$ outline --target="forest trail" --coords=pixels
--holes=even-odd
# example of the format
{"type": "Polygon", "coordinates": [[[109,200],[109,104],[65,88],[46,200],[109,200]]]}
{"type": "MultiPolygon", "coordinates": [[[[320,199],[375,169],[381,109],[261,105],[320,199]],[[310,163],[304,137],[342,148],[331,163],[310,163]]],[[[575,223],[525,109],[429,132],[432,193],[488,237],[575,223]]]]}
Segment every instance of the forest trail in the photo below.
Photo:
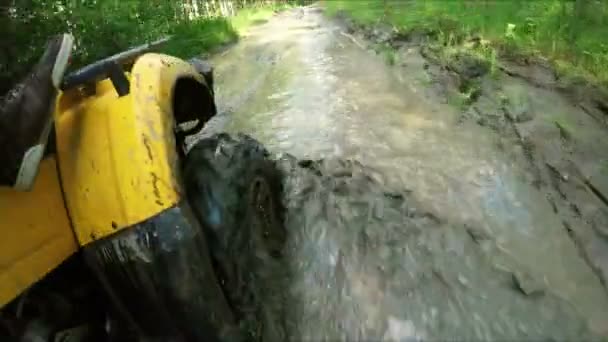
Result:
{"type": "MultiPolygon", "coordinates": [[[[402,44],[397,65],[389,66],[383,58],[365,49],[365,40],[340,23],[324,18],[322,9],[314,6],[284,12],[254,28],[237,45],[213,57],[219,115],[211,122],[209,130],[220,129],[231,133],[244,132],[258,139],[272,152],[292,154],[299,159],[353,159],[381,172],[388,187],[413,196],[419,209],[431,215],[446,235],[462,231],[472,237],[473,243],[441,238],[441,247],[459,263],[433,265],[430,272],[439,275],[454,293],[443,305],[441,299],[417,299],[424,291],[414,292],[413,297],[392,299],[407,307],[408,324],[396,329],[388,313],[379,310],[388,331],[424,326],[427,336],[494,337],[551,336],[565,327],[557,314],[539,309],[555,298],[571,306],[595,334],[608,335],[608,297],[604,282],[608,273],[608,217],[604,195],[608,190],[608,144],[604,113],[555,90],[540,66],[533,74],[514,65],[504,67],[507,72],[481,82],[482,95],[465,111],[451,104],[449,96],[450,75],[420,52],[424,49],[415,42],[402,44]],[[520,323],[500,327],[501,318],[509,316],[520,323]],[[555,319],[556,326],[536,325],[532,322],[555,319]],[[508,284],[487,278],[505,273],[508,284]],[[469,323],[463,323],[452,317],[465,317],[469,323]],[[475,264],[482,257],[487,268],[475,264]],[[531,295],[538,291],[545,294],[539,298],[531,295]],[[520,75],[533,75],[533,81],[520,75]]],[[[388,332],[364,335],[357,336],[387,336],[388,332]]],[[[402,260],[404,265],[415,261],[402,260]]]]}

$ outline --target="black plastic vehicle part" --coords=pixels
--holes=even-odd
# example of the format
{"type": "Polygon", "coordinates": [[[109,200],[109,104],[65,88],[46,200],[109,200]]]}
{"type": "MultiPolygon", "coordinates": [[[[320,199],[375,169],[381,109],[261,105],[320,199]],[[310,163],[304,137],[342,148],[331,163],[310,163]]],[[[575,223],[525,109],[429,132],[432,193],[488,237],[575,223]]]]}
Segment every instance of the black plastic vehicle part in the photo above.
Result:
{"type": "MultiPolygon", "coordinates": [[[[166,37],[147,44],[141,45],[90,64],[79,69],[65,76],[61,85],[61,90],[66,90],[91,83],[95,83],[99,81],[115,75],[112,80],[116,79],[116,65],[122,72],[122,66],[127,65],[140,56],[160,46],[170,40],[171,37],[166,37]]],[[[116,88],[118,94],[125,93],[123,88],[116,88]]],[[[116,87],[116,83],[113,84],[116,87]]]]}
{"type": "Polygon", "coordinates": [[[209,256],[207,243],[201,229],[193,218],[187,205],[183,204],[167,210],[156,216],[109,237],[86,246],[84,252],[87,263],[94,271],[116,306],[118,311],[140,336],[147,338],[155,338],[168,341],[212,341],[239,340],[236,336],[235,320],[215,276],[209,256]]]}

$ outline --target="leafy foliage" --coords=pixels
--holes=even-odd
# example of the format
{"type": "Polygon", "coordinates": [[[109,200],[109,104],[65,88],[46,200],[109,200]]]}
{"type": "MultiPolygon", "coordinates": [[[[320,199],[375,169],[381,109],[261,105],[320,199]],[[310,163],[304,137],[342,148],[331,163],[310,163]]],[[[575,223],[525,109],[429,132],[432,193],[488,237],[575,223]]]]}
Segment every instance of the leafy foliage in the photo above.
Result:
{"type": "Polygon", "coordinates": [[[474,1],[466,0],[434,1],[392,0],[327,0],[325,3],[329,14],[344,10],[357,21],[363,24],[373,24],[380,21],[389,22],[401,30],[423,29],[440,34],[435,36],[452,37],[457,41],[473,36],[482,37],[489,40],[504,53],[526,54],[539,54],[550,58],[566,72],[578,74],[608,84],[608,44],[605,39],[608,35],[608,1],[598,0],[493,0],[482,0],[474,1]]]}
{"type": "Polygon", "coordinates": [[[38,60],[50,35],[65,32],[71,32],[76,40],[75,52],[72,63],[77,67],[124,50],[130,47],[161,38],[166,35],[173,35],[174,39],[166,46],[164,51],[182,57],[190,57],[239,38],[235,26],[246,27],[254,19],[250,19],[252,13],[263,10],[271,14],[273,9],[290,4],[294,4],[299,1],[235,0],[0,0],[0,91],[3,95],[19,78],[23,77],[38,60]]]}

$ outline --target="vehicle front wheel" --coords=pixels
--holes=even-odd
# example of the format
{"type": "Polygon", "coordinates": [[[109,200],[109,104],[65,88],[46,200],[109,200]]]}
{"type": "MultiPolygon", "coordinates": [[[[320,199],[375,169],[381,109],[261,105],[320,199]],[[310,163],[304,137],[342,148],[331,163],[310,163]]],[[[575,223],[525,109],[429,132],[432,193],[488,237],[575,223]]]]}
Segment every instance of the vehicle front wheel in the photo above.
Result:
{"type": "Polygon", "coordinates": [[[261,144],[246,135],[232,137],[226,134],[220,134],[200,141],[188,152],[184,165],[184,182],[189,202],[205,233],[217,277],[231,306],[239,319],[241,327],[250,340],[284,340],[284,333],[276,314],[276,308],[284,306],[276,289],[284,272],[282,258],[286,235],[282,218],[281,192],[282,178],[274,162],[269,159],[269,154],[261,144]]]}

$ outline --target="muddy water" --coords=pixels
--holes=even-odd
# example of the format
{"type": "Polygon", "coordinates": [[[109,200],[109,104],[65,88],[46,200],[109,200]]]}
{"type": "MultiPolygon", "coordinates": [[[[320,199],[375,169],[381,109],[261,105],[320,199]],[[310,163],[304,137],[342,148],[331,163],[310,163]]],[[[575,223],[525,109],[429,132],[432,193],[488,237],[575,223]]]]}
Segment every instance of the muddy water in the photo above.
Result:
{"type": "MultiPolygon", "coordinates": [[[[500,147],[498,135],[474,124],[457,122],[457,111],[429,90],[421,56],[415,51],[406,54],[400,68],[387,66],[382,58],[361,48],[336,25],[325,19],[317,8],[306,8],[280,14],[265,24],[255,27],[239,44],[212,59],[216,71],[218,104],[221,115],[210,125],[219,130],[248,133],[265,144],[273,152],[287,152],[301,159],[338,158],[355,159],[384,173],[391,188],[410,191],[419,205],[449,227],[466,227],[490,239],[492,248],[482,248],[493,270],[530,274],[545,292],[572,306],[573,311],[596,333],[608,333],[608,297],[599,279],[582,257],[577,247],[567,235],[561,222],[542,192],[530,184],[530,175],[523,158],[515,158],[500,147]]],[[[494,301],[478,300],[487,304],[466,306],[479,309],[471,320],[482,320],[479,316],[527,297],[514,289],[497,293],[488,290],[482,275],[457,276],[457,282],[483,298],[486,292],[501,298],[494,301]]],[[[404,329],[411,332],[399,336],[419,337],[411,323],[398,325],[402,321],[386,318],[384,337],[404,329]]],[[[538,299],[529,299],[530,309],[541,305],[538,299]]],[[[470,334],[479,338],[498,335],[470,334]]],[[[548,320],[551,315],[535,318],[548,320]]]]}

